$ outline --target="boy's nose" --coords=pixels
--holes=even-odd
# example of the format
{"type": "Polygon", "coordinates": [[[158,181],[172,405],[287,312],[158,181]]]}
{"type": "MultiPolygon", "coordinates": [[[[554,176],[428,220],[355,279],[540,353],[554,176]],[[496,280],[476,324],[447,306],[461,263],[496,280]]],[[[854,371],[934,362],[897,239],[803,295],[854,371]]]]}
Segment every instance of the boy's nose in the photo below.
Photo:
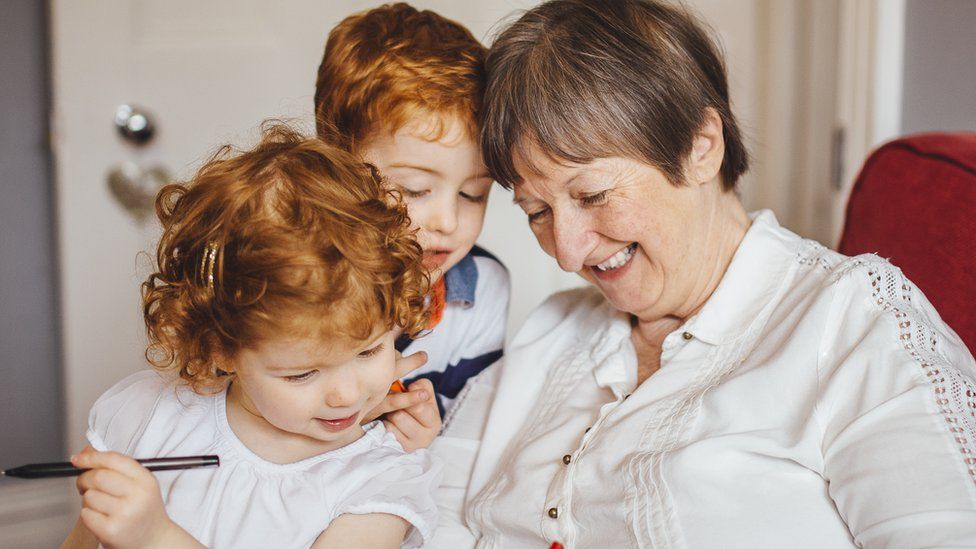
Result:
{"type": "Polygon", "coordinates": [[[456,197],[450,197],[433,204],[432,210],[428,214],[427,222],[428,230],[441,233],[448,234],[453,233],[456,229],[458,225],[458,206],[456,197]]]}

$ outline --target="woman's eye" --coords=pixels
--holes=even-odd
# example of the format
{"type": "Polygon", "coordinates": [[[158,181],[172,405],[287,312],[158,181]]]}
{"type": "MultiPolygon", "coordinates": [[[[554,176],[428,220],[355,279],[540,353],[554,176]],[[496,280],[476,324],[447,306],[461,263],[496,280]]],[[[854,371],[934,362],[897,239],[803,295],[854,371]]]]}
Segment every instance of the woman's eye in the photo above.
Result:
{"type": "Polygon", "coordinates": [[[544,218],[549,212],[549,208],[543,208],[545,209],[538,210],[534,212],[528,213],[528,220],[530,224],[541,222],[544,218]]]}
{"type": "Polygon", "coordinates": [[[359,353],[358,358],[369,358],[374,356],[383,350],[384,345],[382,343],[372,348],[363,351],[359,353]]]}
{"type": "Polygon", "coordinates": [[[483,203],[486,199],[487,194],[478,195],[474,195],[460,191],[459,195],[466,200],[475,203],[483,203]]]}
{"type": "Polygon", "coordinates": [[[580,202],[585,205],[597,205],[606,202],[610,190],[606,190],[595,194],[580,197],[580,202]]]}
{"type": "Polygon", "coordinates": [[[304,381],[308,379],[313,376],[316,372],[316,370],[310,370],[312,371],[305,372],[301,374],[293,375],[284,377],[287,381],[296,382],[304,381]]]}

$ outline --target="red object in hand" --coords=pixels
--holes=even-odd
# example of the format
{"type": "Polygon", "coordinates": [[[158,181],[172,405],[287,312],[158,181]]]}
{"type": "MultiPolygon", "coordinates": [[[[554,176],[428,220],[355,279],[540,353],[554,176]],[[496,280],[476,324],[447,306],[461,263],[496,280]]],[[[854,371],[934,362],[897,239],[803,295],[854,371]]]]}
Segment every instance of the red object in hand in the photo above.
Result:
{"type": "Polygon", "coordinates": [[[395,380],[391,386],[389,392],[392,393],[402,393],[407,391],[405,385],[399,380],[395,380]]]}
{"type": "Polygon", "coordinates": [[[550,547],[549,549],[564,549],[562,544],[558,542],[553,542],[550,547]]]}

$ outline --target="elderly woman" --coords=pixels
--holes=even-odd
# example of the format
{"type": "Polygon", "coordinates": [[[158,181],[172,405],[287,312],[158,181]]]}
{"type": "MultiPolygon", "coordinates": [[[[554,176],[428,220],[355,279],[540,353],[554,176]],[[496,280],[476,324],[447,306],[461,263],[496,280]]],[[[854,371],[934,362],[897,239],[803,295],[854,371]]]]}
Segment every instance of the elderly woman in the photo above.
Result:
{"type": "Polygon", "coordinates": [[[546,547],[555,540],[568,547],[900,547],[976,545],[976,366],[970,353],[915,286],[895,267],[875,256],[845,257],[781,228],[771,211],[746,213],[734,190],[749,161],[729,101],[723,59],[700,25],[680,9],[654,1],[554,0],[531,10],[500,34],[491,49],[483,134],[485,161],[500,184],[511,187],[541,247],[566,271],[579,273],[590,287],[554,295],[529,317],[507,353],[500,378],[475,382],[436,447],[453,465],[445,490],[446,523],[440,546],[457,546],[450,511],[464,507],[454,526],[465,525],[480,547],[546,547]]]}

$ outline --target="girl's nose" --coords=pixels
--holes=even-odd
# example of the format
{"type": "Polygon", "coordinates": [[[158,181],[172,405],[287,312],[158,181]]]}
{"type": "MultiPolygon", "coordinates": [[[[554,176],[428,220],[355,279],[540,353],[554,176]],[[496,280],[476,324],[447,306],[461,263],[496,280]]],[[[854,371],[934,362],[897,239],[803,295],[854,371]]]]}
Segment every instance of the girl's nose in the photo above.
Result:
{"type": "Polygon", "coordinates": [[[326,394],[326,405],[333,408],[337,408],[352,407],[359,403],[360,397],[360,391],[358,381],[355,376],[350,373],[341,373],[333,376],[330,380],[329,389],[326,394]]]}

